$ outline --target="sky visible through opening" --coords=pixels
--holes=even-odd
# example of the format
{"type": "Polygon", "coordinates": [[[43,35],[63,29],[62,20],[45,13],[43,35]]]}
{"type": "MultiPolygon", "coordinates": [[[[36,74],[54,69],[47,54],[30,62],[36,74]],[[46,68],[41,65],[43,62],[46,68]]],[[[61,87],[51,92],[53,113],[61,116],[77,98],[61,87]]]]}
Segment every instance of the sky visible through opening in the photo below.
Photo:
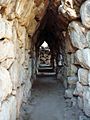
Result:
{"type": "Polygon", "coordinates": [[[44,41],[42,45],[41,46],[45,48],[46,47],[48,47],[48,44],[44,41]]]}

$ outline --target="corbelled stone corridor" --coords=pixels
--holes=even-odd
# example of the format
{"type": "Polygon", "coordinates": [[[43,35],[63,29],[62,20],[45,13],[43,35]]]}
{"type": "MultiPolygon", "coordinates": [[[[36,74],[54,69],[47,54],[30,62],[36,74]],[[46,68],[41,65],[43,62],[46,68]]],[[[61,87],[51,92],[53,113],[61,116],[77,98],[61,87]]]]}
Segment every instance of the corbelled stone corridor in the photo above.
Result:
{"type": "MultiPolygon", "coordinates": [[[[40,76],[39,76],[37,80],[34,84],[32,88],[32,95],[31,95],[32,97],[30,98],[25,106],[23,106],[23,108],[21,112],[22,113],[21,117],[22,116],[21,120],[78,120],[80,114],[81,115],[82,115],[80,111],[77,108],[76,104],[76,100],[74,98],[74,101],[70,101],[69,99],[67,100],[65,100],[64,95],[64,86],[56,80],[55,76],[50,75],[52,76],[50,76],[42,76],[44,77],[40,76]]],[[[84,117],[85,120],[89,120],[87,119],[84,117]]]]}
{"type": "Polygon", "coordinates": [[[0,120],[90,120],[90,0],[0,0],[0,120]]]}

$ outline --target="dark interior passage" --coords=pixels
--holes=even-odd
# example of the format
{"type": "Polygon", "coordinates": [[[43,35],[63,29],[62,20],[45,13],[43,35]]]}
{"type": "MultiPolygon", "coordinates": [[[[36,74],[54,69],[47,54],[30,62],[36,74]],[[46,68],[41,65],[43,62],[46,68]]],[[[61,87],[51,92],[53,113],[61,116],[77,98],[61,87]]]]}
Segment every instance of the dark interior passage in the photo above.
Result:
{"type": "Polygon", "coordinates": [[[64,83],[63,81],[67,79],[66,76],[66,70],[67,62],[65,49],[66,45],[65,47],[65,41],[64,32],[67,26],[67,21],[65,24],[63,23],[61,18],[58,18],[58,13],[54,12],[58,10],[53,11],[53,9],[50,9],[54,6],[51,4],[49,4],[49,5],[46,12],[45,16],[43,18],[39,27],[35,33],[32,40],[33,50],[32,49],[33,59],[33,64],[34,68],[33,75],[35,80],[36,78],[37,73],[39,73],[41,69],[42,69],[42,71],[44,70],[52,72],[49,74],[55,74],[57,79],[63,82],[64,83]],[[50,50],[50,55],[47,56],[48,59],[50,59],[50,61],[48,60],[45,60],[51,63],[50,64],[44,63],[46,62],[42,60],[43,65],[44,68],[41,68],[42,66],[40,66],[40,47],[43,43],[45,41],[47,43],[50,50]],[[58,24],[59,21],[59,26],[58,24]],[[46,67],[47,65],[47,69],[46,67]]]}

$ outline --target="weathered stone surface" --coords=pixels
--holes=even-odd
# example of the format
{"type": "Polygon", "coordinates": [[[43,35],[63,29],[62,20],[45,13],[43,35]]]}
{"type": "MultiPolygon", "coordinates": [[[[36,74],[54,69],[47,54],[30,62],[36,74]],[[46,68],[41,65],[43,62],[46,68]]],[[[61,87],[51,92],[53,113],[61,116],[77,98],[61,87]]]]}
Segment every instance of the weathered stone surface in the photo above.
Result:
{"type": "Polygon", "coordinates": [[[0,5],[2,5],[5,4],[3,5],[10,3],[12,1],[10,0],[0,0],[0,5]]]}
{"type": "Polygon", "coordinates": [[[21,64],[19,67],[19,85],[20,85],[24,84],[27,77],[26,76],[26,72],[23,66],[21,64]]]}
{"type": "Polygon", "coordinates": [[[11,94],[12,90],[12,84],[9,73],[4,67],[0,67],[0,85],[1,83],[0,92],[0,101],[1,101],[5,100],[7,96],[11,94]]]}
{"type": "Polygon", "coordinates": [[[30,89],[31,91],[31,82],[29,78],[28,79],[28,75],[27,77],[24,88],[23,99],[24,102],[27,102],[27,100],[31,95],[30,96],[31,92],[30,89]]]}
{"type": "Polygon", "coordinates": [[[2,108],[0,112],[0,120],[16,120],[16,98],[13,96],[9,97],[6,102],[5,100],[2,105],[2,108]]]}
{"type": "Polygon", "coordinates": [[[16,105],[17,111],[16,109],[17,113],[17,118],[19,118],[20,110],[21,105],[23,101],[23,97],[24,87],[22,86],[19,88],[18,88],[16,92],[17,92],[16,96],[17,106],[16,105]]]}
{"type": "Polygon", "coordinates": [[[82,97],[83,95],[83,86],[78,82],[77,81],[76,87],[73,93],[73,95],[82,97]]]}
{"type": "Polygon", "coordinates": [[[9,68],[12,63],[13,63],[15,56],[14,47],[14,43],[13,45],[12,41],[4,40],[5,41],[0,41],[0,59],[1,65],[7,68],[9,68]]]}
{"type": "Polygon", "coordinates": [[[10,73],[11,78],[12,82],[12,87],[13,89],[17,89],[18,86],[20,86],[19,81],[19,64],[17,60],[12,64],[12,65],[9,71],[10,73]]]}
{"type": "Polygon", "coordinates": [[[0,39],[4,38],[11,39],[12,39],[12,22],[10,22],[3,18],[0,18],[0,39]]]}
{"type": "Polygon", "coordinates": [[[67,54],[67,61],[69,63],[67,63],[69,67],[71,64],[76,64],[75,54],[67,54]]]}
{"type": "Polygon", "coordinates": [[[89,71],[86,69],[80,68],[78,71],[78,76],[79,82],[83,85],[88,85],[88,75],[89,71]]]}
{"type": "Polygon", "coordinates": [[[83,4],[82,5],[80,11],[81,18],[83,25],[85,25],[86,28],[90,28],[90,0],[88,0],[83,4]]]}
{"type": "Polygon", "coordinates": [[[77,80],[78,82],[78,77],[74,76],[70,77],[68,77],[68,83],[69,85],[73,85],[76,84],[77,80]]]}
{"type": "Polygon", "coordinates": [[[89,69],[88,78],[88,84],[90,87],[90,71],[89,69]]]}
{"type": "Polygon", "coordinates": [[[86,35],[86,37],[88,44],[89,49],[90,47],[90,31],[88,31],[86,35]]]}
{"type": "Polygon", "coordinates": [[[67,66],[67,76],[75,76],[77,73],[77,67],[75,65],[71,64],[71,66],[70,64],[68,68],[67,66]]]}
{"type": "Polygon", "coordinates": [[[83,97],[79,97],[78,95],[78,104],[79,108],[83,110],[83,97]]]}
{"type": "Polygon", "coordinates": [[[88,89],[84,90],[83,96],[84,108],[83,109],[86,115],[90,117],[90,88],[86,88],[88,89]]]}
{"type": "Polygon", "coordinates": [[[74,19],[78,18],[78,14],[77,13],[75,8],[74,10],[74,3],[73,5],[74,1],[72,0],[61,0],[61,4],[58,9],[59,14],[60,12],[67,18],[71,20],[74,19]]]}
{"type": "Polygon", "coordinates": [[[77,48],[73,47],[70,37],[68,33],[69,32],[67,32],[65,40],[66,48],[66,52],[69,53],[75,53],[76,49],[77,48]]]}
{"type": "Polygon", "coordinates": [[[26,1],[20,0],[18,0],[16,5],[16,9],[15,12],[17,17],[21,19],[19,20],[22,25],[26,25],[26,27],[28,23],[29,25],[29,21],[31,16],[30,15],[34,6],[35,6],[34,0],[29,0],[31,1],[25,0],[26,1]]]}
{"type": "Polygon", "coordinates": [[[72,98],[73,96],[73,89],[69,89],[65,90],[65,98],[72,98]]]}
{"type": "Polygon", "coordinates": [[[88,44],[86,38],[84,34],[85,32],[85,28],[80,24],[82,23],[74,21],[70,23],[68,29],[71,40],[73,46],[79,49],[82,49],[88,46],[88,44]]]}
{"type": "Polygon", "coordinates": [[[88,48],[80,50],[79,50],[75,53],[75,57],[78,62],[81,66],[85,68],[90,69],[90,49],[88,48]]]}

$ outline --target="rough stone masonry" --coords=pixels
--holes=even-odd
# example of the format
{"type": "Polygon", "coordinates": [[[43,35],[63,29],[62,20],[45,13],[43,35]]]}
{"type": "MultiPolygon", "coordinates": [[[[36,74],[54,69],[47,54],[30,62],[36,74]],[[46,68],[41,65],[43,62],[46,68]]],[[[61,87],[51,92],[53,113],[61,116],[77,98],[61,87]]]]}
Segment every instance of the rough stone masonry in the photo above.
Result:
{"type": "MultiPolygon", "coordinates": [[[[28,96],[30,96],[30,92],[32,84],[30,80],[31,80],[33,68],[32,67],[32,58],[31,54],[32,44],[32,37],[40,25],[40,23],[46,12],[48,5],[49,7],[50,1],[57,9],[58,15],[63,22],[67,24],[67,20],[68,22],[68,26],[65,31],[63,29],[63,34],[65,38],[65,42],[66,46],[65,50],[67,55],[67,79],[68,87],[66,91],[67,96],[71,98],[73,95],[78,97],[78,101],[80,109],[82,109],[86,115],[90,117],[90,0],[49,0],[51,1],[45,0],[0,0],[0,120],[16,120],[16,118],[19,118],[19,114],[21,106],[23,103],[27,102],[28,96]]],[[[55,10],[52,7],[53,11],[55,10]]]]}

